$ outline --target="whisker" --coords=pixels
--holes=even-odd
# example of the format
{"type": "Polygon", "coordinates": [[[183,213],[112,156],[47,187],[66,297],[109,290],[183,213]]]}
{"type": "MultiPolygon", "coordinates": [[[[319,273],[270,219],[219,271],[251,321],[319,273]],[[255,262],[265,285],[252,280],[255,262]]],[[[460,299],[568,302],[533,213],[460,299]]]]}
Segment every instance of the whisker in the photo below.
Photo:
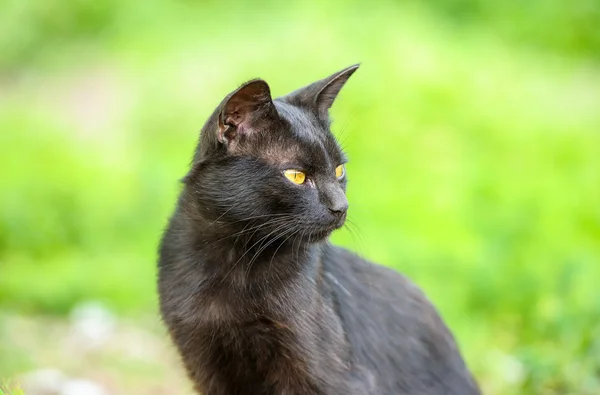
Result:
{"type": "MultiPolygon", "coordinates": [[[[245,252],[244,252],[240,257],[232,266],[228,272],[226,274],[221,282],[221,285],[237,265],[248,253],[250,251],[256,246],[275,232],[282,228],[285,224],[279,226],[274,230],[269,233],[265,236],[264,236],[247,249],[246,250],[244,245],[245,252]]],[[[253,234],[256,233],[255,231],[253,234]]]]}
{"type": "Polygon", "coordinates": [[[225,211],[220,215],[213,221],[207,226],[207,228],[211,227],[213,225],[226,214],[230,211],[235,207],[237,206],[233,205],[232,205],[225,211]]]}
{"type": "Polygon", "coordinates": [[[281,234],[263,244],[254,255],[248,264],[248,268],[246,272],[248,276],[249,274],[253,263],[264,250],[271,244],[284,236],[295,228],[296,227],[292,225],[284,230],[281,234]]]}
{"type": "Polygon", "coordinates": [[[261,228],[277,224],[282,221],[286,221],[290,218],[276,218],[276,219],[262,223],[263,224],[256,225],[256,222],[249,222],[242,230],[228,235],[215,240],[210,242],[211,243],[205,244],[208,246],[213,245],[218,242],[225,240],[229,238],[237,236],[236,240],[233,245],[235,248],[235,245],[240,236],[242,235],[261,228]],[[247,227],[253,225],[249,228],[247,227]]]}
{"type": "Polygon", "coordinates": [[[358,226],[351,220],[347,218],[346,224],[343,226],[347,229],[353,240],[357,249],[360,251],[360,255],[364,255],[365,251],[366,244],[365,243],[364,236],[361,232],[358,226]]]}
{"type": "Polygon", "coordinates": [[[270,272],[273,260],[275,256],[279,250],[289,239],[300,231],[300,228],[296,228],[293,232],[283,240],[274,252],[271,259],[269,263],[269,272],[270,272]]]}

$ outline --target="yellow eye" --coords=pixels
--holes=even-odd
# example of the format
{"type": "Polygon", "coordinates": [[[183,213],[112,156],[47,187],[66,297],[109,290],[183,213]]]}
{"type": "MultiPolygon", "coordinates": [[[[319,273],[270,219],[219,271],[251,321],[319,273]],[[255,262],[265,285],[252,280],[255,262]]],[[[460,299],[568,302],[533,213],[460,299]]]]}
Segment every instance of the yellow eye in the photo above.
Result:
{"type": "Polygon", "coordinates": [[[298,170],[288,169],[290,170],[285,170],[284,173],[285,177],[291,181],[292,182],[299,185],[304,183],[306,178],[306,174],[298,170]]]}
{"type": "Polygon", "coordinates": [[[345,166],[343,165],[339,165],[335,170],[335,172],[336,178],[341,179],[345,174],[345,166]]]}

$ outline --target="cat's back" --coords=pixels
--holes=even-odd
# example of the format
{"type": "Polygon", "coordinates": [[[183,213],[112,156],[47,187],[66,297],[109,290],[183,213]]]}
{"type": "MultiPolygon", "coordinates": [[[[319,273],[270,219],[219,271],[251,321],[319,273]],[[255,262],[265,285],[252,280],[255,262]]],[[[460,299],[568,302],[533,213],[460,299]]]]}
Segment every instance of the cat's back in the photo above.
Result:
{"type": "Polygon", "coordinates": [[[327,246],[323,250],[324,277],[333,291],[341,321],[352,348],[354,363],[371,373],[381,394],[426,394],[430,395],[445,394],[458,394],[462,395],[479,394],[479,390],[463,362],[453,337],[433,306],[420,289],[404,276],[388,268],[371,263],[339,247],[327,246]]]}

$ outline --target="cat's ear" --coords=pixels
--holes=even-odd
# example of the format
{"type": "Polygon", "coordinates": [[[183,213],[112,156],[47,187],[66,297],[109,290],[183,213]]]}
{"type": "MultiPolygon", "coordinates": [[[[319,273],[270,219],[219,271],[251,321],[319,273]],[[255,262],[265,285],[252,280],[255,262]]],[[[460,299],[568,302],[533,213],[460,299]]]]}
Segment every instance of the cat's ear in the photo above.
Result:
{"type": "Polygon", "coordinates": [[[305,87],[299,89],[286,96],[287,100],[294,104],[309,108],[315,111],[319,117],[324,120],[329,120],[329,110],[340,91],[352,74],[358,69],[360,65],[356,64],[338,72],[328,77],[313,83],[305,87]]]}
{"type": "Polygon", "coordinates": [[[226,143],[243,135],[248,135],[261,129],[268,123],[273,121],[279,118],[271,97],[269,85],[263,80],[257,79],[246,83],[226,97],[221,106],[221,110],[218,119],[218,138],[220,142],[226,143]]]}

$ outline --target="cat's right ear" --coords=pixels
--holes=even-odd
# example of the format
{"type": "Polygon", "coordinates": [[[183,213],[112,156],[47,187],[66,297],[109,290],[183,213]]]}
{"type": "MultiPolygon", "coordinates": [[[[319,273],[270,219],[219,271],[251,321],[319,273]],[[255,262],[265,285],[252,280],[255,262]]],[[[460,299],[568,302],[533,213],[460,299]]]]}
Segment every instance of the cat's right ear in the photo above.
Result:
{"type": "Polygon", "coordinates": [[[299,89],[287,95],[286,98],[291,103],[313,110],[322,121],[329,122],[329,110],[342,88],[355,71],[359,68],[360,64],[355,64],[314,83],[299,89]]]}
{"type": "Polygon", "coordinates": [[[218,140],[227,145],[237,139],[250,136],[265,128],[271,123],[279,118],[271,97],[270,88],[264,80],[258,79],[246,83],[226,97],[221,106],[221,110],[218,119],[218,140]]]}

